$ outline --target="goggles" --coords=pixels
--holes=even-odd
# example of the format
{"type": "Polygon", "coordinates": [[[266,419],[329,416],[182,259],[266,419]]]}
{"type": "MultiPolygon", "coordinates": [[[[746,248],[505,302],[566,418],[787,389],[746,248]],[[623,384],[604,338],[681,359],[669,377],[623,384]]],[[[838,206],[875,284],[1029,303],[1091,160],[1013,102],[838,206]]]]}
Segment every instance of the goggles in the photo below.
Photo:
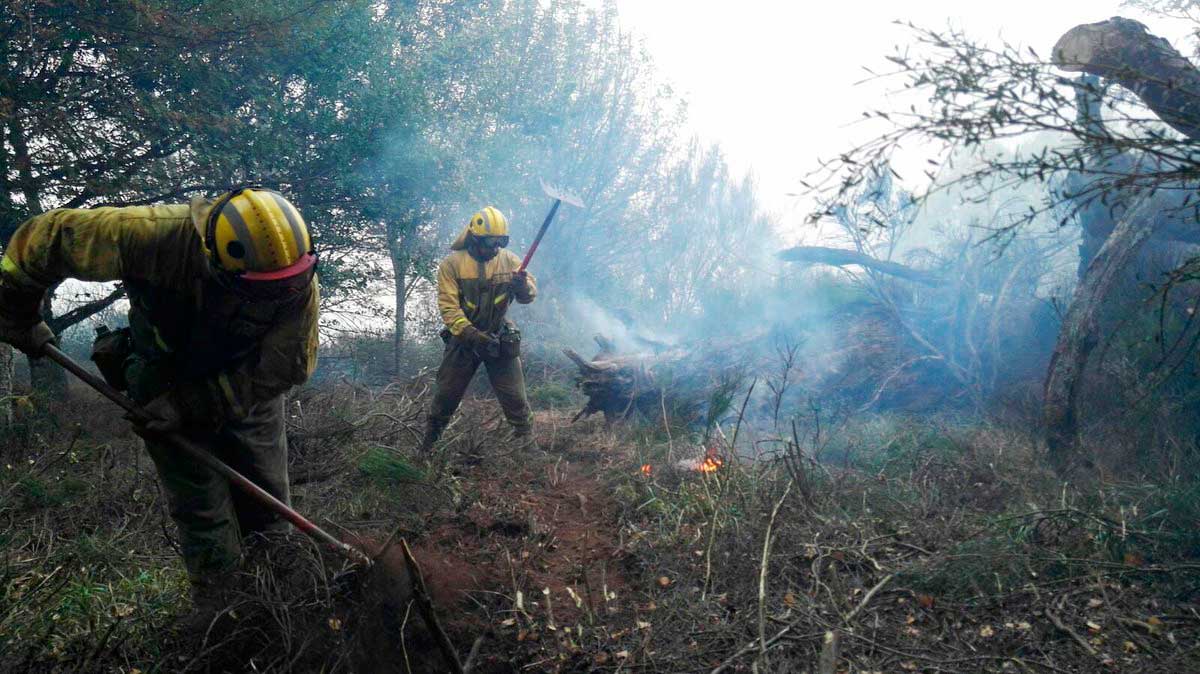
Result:
{"type": "Polygon", "coordinates": [[[479,246],[484,248],[495,249],[506,247],[509,242],[509,236],[476,236],[475,239],[479,246]]]}

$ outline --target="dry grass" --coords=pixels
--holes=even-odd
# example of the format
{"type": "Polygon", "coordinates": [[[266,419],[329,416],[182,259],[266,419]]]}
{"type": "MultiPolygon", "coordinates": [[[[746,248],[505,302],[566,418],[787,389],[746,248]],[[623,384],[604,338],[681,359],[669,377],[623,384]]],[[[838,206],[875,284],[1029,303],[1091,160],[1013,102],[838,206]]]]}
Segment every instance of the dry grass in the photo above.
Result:
{"type": "Polygon", "coordinates": [[[1037,468],[1040,463],[1027,439],[1003,429],[876,421],[843,426],[822,452],[842,465],[807,466],[805,491],[785,488],[797,475],[770,461],[738,465],[707,478],[675,474],[650,480],[631,480],[630,503],[641,502],[625,525],[637,544],[628,550],[646,573],[671,577],[671,586],[655,596],[654,635],[637,657],[662,671],[768,668],[772,671],[805,670],[819,662],[827,633],[838,635],[838,667],[856,671],[1093,671],[1104,669],[1192,672],[1200,663],[1200,625],[1192,606],[1200,587],[1200,566],[1192,561],[1197,552],[1187,519],[1197,506],[1193,493],[1159,490],[1155,496],[1144,485],[1105,483],[1065,487],[1037,468]],[[706,570],[704,544],[714,518],[719,518],[712,571],[706,570]],[[761,555],[768,526],[772,536],[769,556],[761,555]]]}
{"type": "MultiPolygon", "coordinates": [[[[1033,443],[1020,431],[973,422],[872,417],[836,419],[818,409],[784,438],[745,423],[734,453],[735,417],[712,433],[723,467],[707,476],[688,467],[706,451],[694,430],[660,423],[608,429],[598,420],[571,426],[569,408],[542,409],[537,413],[541,453],[526,454],[509,444],[494,401],[470,400],[433,456],[414,456],[429,389],[419,383],[382,389],[339,385],[301,393],[289,405],[296,505],[319,522],[358,540],[381,540],[395,530],[412,543],[461,656],[481,637],[476,671],[813,671],[823,655],[837,671],[1193,671],[1200,666],[1200,621],[1194,605],[1200,585],[1200,489],[1186,482],[1139,484],[1098,477],[1085,484],[1064,486],[1042,469],[1033,443]]],[[[440,671],[443,667],[399,583],[374,587],[299,539],[257,548],[235,593],[237,620],[200,638],[175,636],[173,627],[187,611],[186,584],[150,465],[118,422],[78,430],[60,419],[34,419],[1,450],[6,468],[0,476],[0,666],[6,671],[387,671],[440,671]]]]}

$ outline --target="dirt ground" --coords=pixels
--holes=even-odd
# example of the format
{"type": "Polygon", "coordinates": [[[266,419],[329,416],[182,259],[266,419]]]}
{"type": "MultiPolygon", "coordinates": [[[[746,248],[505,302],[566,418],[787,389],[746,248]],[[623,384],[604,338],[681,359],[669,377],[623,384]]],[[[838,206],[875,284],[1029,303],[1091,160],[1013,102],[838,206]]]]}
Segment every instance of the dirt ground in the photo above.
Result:
{"type": "MultiPolygon", "coordinates": [[[[831,663],[826,672],[1200,672],[1200,567],[1194,563],[1196,492],[1113,482],[1065,487],[1038,469],[1019,436],[1007,431],[884,424],[838,429],[839,441],[798,475],[767,453],[754,463],[729,456],[714,473],[697,472],[688,432],[632,426],[608,430],[599,418],[570,425],[571,409],[537,411],[537,452],[516,448],[488,398],[470,401],[433,456],[415,456],[426,390],[337,389],[297,400],[291,422],[296,508],[372,551],[401,537],[412,547],[454,651],[477,672],[814,672],[823,657],[831,663]]],[[[68,423],[27,433],[9,446],[0,492],[4,562],[0,567],[0,662],[9,671],[90,672],[443,672],[448,666],[413,599],[407,565],[394,545],[366,577],[301,537],[258,549],[236,586],[227,622],[200,635],[179,631],[190,606],[170,524],[151,468],[117,422],[84,433],[68,423]]],[[[746,431],[747,441],[762,447],[769,439],[746,431]]]]}

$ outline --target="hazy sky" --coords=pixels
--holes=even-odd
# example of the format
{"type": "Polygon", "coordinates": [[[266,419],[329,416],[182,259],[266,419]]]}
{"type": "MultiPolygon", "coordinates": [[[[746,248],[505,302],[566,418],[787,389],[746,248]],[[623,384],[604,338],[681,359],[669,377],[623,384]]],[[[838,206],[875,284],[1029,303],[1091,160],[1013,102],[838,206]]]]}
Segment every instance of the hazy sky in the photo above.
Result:
{"type": "Polygon", "coordinates": [[[991,0],[860,1],[830,0],[819,2],[752,0],[616,0],[624,27],[640,34],[662,73],[689,102],[690,127],[704,138],[721,142],[735,168],[755,170],[767,206],[781,214],[787,231],[799,226],[808,205],[784,194],[800,189],[796,179],[816,167],[817,160],[841,153],[866,131],[852,124],[868,108],[887,106],[882,96],[899,82],[854,86],[867,75],[862,66],[883,72],[895,45],[911,42],[909,29],[892,24],[899,19],[934,29],[952,24],[981,39],[1028,45],[1047,58],[1056,38],[1077,24],[1098,21],[1117,14],[1151,23],[1151,28],[1176,42],[1187,32],[1178,22],[1151,19],[1121,6],[1120,0],[991,0]]]}

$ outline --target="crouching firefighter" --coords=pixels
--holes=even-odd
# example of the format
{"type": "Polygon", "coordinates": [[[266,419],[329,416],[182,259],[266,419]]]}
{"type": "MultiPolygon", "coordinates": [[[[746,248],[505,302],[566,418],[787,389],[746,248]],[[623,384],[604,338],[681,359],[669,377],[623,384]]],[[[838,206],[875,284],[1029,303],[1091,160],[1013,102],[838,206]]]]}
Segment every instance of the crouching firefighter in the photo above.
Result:
{"type": "Polygon", "coordinates": [[[437,278],[439,310],[445,326],[441,334],[446,347],[437,375],[436,388],[420,450],[429,451],[450,421],[478,367],[483,364],[516,441],[526,448],[533,448],[532,414],[528,403],[519,352],[520,333],[505,315],[512,301],[530,304],[537,294],[534,278],[526,272],[518,270],[522,260],[505,248],[509,240],[507,219],[498,209],[489,206],[474,215],[466,228],[451,246],[452,251],[440,264],[437,278]]]}
{"type": "Polygon", "coordinates": [[[233,190],[213,202],[197,197],[191,204],[56,210],[29,219],[15,232],[0,264],[0,339],[35,357],[54,337],[39,313],[45,291],[66,279],[123,282],[130,304],[128,329],[100,332],[92,357],[109,383],[127,393],[156,419],[140,429],[169,500],[198,614],[216,612],[240,559],[243,538],[251,534],[287,531],[289,524],[237,491],[213,471],[154,439],[156,434],[176,432],[189,436],[284,503],[289,501],[283,393],[307,380],[315,367],[319,300],[312,243],[306,223],[293,205],[275,191],[253,187],[233,190]]]}

